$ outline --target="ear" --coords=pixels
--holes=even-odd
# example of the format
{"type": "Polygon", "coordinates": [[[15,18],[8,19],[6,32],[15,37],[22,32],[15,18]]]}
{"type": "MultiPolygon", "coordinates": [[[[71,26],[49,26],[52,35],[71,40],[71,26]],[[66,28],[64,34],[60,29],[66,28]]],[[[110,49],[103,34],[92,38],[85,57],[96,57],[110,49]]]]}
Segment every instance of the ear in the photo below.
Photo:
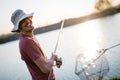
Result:
{"type": "Polygon", "coordinates": [[[17,31],[18,32],[20,33],[22,29],[21,25],[20,24],[19,22],[19,27],[17,31]]]}

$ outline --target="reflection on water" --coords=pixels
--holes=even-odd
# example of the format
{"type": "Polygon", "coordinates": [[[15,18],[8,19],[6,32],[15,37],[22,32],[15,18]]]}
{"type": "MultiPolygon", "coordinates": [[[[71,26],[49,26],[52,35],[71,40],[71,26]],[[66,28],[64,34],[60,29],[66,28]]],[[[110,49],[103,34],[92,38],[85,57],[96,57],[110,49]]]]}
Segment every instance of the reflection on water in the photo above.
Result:
{"type": "MultiPolygon", "coordinates": [[[[60,44],[58,46],[58,51],[57,49],[58,56],[62,57],[63,63],[62,67],[60,69],[54,68],[57,80],[77,80],[81,79],[75,74],[75,69],[76,57],[80,54],[82,53],[85,54],[88,58],[89,61],[91,57],[93,57],[96,50],[101,50],[102,48],[106,48],[114,45],[115,44],[120,43],[120,26],[119,20],[120,14],[118,14],[111,17],[101,18],[103,19],[98,19],[90,21],[71,27],[63,29],[60,40],[60,44]]],[[[18,47],[18,40],[16,41],[0,45],[0,80],[30,80],[31,78],[29,73],[24,63],[21,59],[21,58],[18,47]]],[[[59,31],[57,30],[55,31],[53,31],[42,34],[36,35],[36,37],[40,43],[42,47],[46,53],[49,58],[51,54],[51,53],[54,50],[58,35],[59,31]]],[[[120,47],[116,47],[116,48],[110,50],[105,53],[106,57],[109,63],[110,69],[109,73],[106,76],[106,78],[109,78],[113,76],[117,76],[120,77],[120,64],[118,61],[120,60],[119,56],[120,58],[119,52],[120,54],[120,47]]]]}
{"type": "Polygon", "coordinates": [[[98,51],[100,45],[98,44],[101,44],[101,36],[103,36],[101,32],[101,31],[100,27],[96,27],[96,25],[100,25],[98,24],[99,22],[98,21],[95,21],[91,22],[86,22],[86,24],[78,25],[83,27],[79,28],[79,33],[76,35],[78,35],[80,39],[79,40],[81,41],[80,44],[84,49],[84,55],[88,58],[86,59],[90,59],[94,57],[95,57],[95,53],[97,49],[98,51]]]}

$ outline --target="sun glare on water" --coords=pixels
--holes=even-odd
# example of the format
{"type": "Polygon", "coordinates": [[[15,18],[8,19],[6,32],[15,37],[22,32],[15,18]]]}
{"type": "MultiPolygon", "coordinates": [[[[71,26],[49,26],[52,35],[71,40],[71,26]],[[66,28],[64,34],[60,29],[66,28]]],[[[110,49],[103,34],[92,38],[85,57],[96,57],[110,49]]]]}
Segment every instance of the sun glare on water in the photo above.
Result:
{"type": "Polygon", "coordinates": [[[98,26],[97,27],[98,23],[97,21],[91,21],[87,22],[83,24],[82,23],[82,28],[80,30],[80,41],[83,41],[81,43],[83,44],[81,44],[84,50],[83,49],[84,53],[83,51],[84,58],[85,56],[87,61],[92,61],[90,60],[95,59],[98,54],[96,54],[97,51],[95,50],[98,50],[100,46],[101,34],[101,32],[98,26]]]}

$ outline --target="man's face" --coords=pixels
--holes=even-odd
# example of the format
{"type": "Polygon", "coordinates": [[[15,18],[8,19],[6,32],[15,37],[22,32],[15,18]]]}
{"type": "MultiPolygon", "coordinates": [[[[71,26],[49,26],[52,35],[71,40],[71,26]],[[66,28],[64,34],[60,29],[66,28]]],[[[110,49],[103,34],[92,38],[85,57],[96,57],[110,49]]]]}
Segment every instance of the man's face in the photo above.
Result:
{"type": "Polygon", "coordinates": [[[34,27],[32,24],[32,19],[28,17],[24,19],[19,23],[20,31],[25,32],[29,32],[33,31],[34,27]]]}

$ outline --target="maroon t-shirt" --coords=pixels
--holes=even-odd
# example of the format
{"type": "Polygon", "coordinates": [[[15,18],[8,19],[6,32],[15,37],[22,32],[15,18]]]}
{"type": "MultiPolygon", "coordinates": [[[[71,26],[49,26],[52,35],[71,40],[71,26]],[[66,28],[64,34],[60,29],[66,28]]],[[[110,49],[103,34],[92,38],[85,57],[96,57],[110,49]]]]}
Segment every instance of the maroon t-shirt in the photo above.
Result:
{"type": "MultiPolygon", "coordinates": [[[[32,80],[48,80],[48,78],[49,74],[46,74],[42,72],[39,68],[34,62],[35,60],[42,56],[44,56],[45,59],[47,59],[44,54],[41,48],[40,49],[40,45],[38,44],[33,36],[31,37],[26,35],[20,34],[19,48],[20,50],[22,60],[24,60],[32,77],[32,80]]],[[[50,76],[51,80],[55,80],[55,77],[53,73],[52,72],[51,78],[50,76]]]]}

